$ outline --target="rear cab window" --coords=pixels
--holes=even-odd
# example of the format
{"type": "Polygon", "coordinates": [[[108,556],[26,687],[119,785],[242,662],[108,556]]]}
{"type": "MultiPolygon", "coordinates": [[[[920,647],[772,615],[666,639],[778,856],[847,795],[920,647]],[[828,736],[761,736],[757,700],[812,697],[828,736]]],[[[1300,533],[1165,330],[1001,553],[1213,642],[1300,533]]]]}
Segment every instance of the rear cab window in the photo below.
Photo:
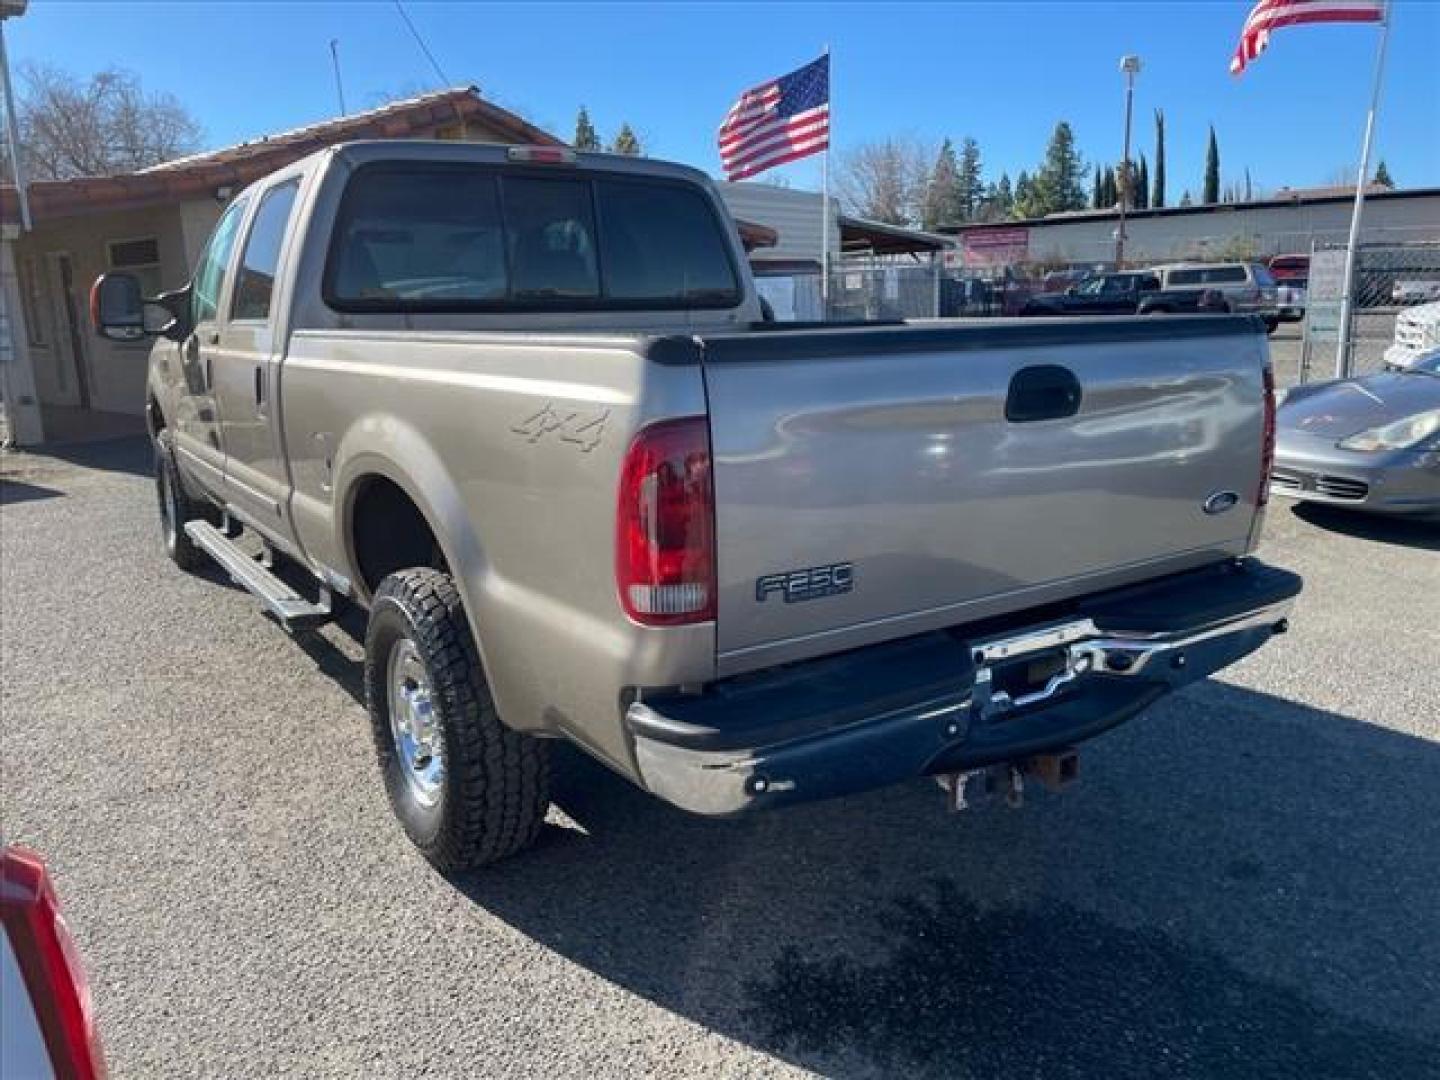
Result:
{"type": "Polygon", "coordinates": [[[743,293],[727,241],[714,208],[699,189],[683,181],[568,171],[564,174],[456,163],[386,163],[358,169],[344,193],[325,272],[325,302],[335,310],[433,312],[527,310],[585,310],[735,307],[743,293]]]}

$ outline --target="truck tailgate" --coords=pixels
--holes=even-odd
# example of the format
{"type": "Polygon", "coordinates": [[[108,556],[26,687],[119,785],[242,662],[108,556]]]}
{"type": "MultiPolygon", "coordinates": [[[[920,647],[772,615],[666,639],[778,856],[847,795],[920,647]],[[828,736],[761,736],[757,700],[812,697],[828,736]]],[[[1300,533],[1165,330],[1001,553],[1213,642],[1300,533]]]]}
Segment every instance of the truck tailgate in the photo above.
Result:
{"type": "Polygon", "coordinates": [[[722,675],[1045,604],[1244,553],[1249,547],[1260,478],[1266,341],[1259,323],[1245,317],[1199,316],[781,331],[713,337],[701,341],[714,456],[718,573],[717,652],[722,675]]]}

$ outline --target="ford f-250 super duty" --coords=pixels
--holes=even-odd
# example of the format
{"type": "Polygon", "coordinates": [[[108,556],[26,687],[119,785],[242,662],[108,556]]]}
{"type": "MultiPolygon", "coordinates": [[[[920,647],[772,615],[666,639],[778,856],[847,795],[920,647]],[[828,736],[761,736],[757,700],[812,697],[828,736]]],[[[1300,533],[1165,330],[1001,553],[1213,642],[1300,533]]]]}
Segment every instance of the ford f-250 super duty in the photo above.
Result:
{"type": "Polygon", "coordinates": [[[378,141],[333,147],[279,171],[233,198],[186,287],[151,301],[123,274],[100,278],[91,299],[99,331],[119,339],[155,334],[147,401],[165,546],[182,567],[208,553],[292,630],[326,619],[340,596],[369,610],[364,681],[381,771],[396,813],[418,848],[444,869],[486,863],[524,847],[547,811],[547,739],[563,736],[670,803],[708,815],[790,804],[933,774],[961,805],[977,777],[1011,792],[1028,775],[1063,783],[1077,744],[1133,716],[1165,693],[1236,661],[1282,630],[1300,579],[1249,558],[1260,531],[1274,422],[1264,327],[1234,316],[795,327],[766,322],[734,227],[705,175],[673,164],[539,148],[378,141]]]}

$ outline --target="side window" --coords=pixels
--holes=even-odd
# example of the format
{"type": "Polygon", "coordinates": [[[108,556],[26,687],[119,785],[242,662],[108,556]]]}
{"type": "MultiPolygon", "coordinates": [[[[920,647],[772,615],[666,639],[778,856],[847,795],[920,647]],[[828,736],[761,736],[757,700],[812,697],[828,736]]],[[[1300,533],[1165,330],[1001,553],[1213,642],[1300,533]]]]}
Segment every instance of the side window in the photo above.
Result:
{"type": "Polygon", "coordinates": [[[1134,277],[1127,275],[1112,275],[1105,278],[1102,291],[1107,294],[1119,294],[1134,291],[1134,277]]]}
{"type": "Polygon", "coordinates": [[[1169,287],[1180,287],[1200,284],[1202,271],[1198,269],[1177,269],[1169,273],[1168,278],[1169,287]]]}
{"type": "Polygon", "coordinates": [[[262,197],[243,249],[234,292],[231,315],[233,319],[268,320],[280,253],[290,217],[298,192],[298,179],[274,187],[262,197]]]}
{"type": "Polygon", "coordinates": [[[191,326],[215,318],[224,275],[227,268],[246,201],[237,201],[222,216],[198,264],[193,283],[191,298],[191,326]]]}
{"type": "Polygon", "coordinates": [[[1245,268],[1241,266],[1223,266],[1209,269],[1205,273],[1205,282],[1211,284],[1243,284],[1247,282],[1247,276],[1245,268]]]}
{"type": "Polygon", "coordinates": [[[1161,287],[1160,282],[1158,277],[1152,274],[1142,275],[1138,280],[1139,284],[1139,290],[1143,292],[1158,291],[1161,287]]]}

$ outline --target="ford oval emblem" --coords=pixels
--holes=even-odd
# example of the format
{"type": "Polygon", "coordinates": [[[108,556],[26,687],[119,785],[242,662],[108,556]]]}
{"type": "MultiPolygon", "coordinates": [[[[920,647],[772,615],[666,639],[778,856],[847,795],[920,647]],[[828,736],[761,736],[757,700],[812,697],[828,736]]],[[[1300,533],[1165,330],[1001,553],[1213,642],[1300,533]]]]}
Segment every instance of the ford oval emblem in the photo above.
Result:
{"type": "Polygon", "coordinates": [[[1218,515],[1231,509],[1240,501],[1237,492],[1227,490],[1213,493],[1203,503],[1203,511],[1209,515],[1218,515]]]}

